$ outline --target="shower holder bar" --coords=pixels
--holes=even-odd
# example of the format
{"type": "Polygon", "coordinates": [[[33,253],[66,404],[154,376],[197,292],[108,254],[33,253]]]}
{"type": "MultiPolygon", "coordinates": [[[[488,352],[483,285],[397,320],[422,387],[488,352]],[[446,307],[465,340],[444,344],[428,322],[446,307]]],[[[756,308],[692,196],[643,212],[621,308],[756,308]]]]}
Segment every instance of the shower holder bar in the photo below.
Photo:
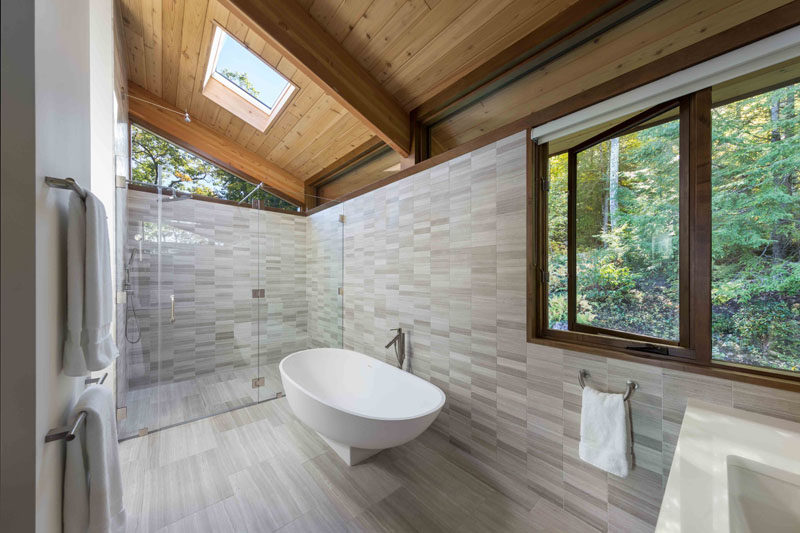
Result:
{"type": "MultiPolygon", "coordinates": [[[[637,382],[631,380],[627,380],[626,385],[626,390],[623,397],[623,401],[627,401],[630,397],[633,391],[639,388],[639,386],[637,382]]],[[[585,378],[588,378],[590,375],[588,371],[582,368],[579,372],[578,381],[581,389],[585,389],[585,378]]]]}
{"type": "Polygon", "coordinates": [[[86,198],[87,193],[77,184],[73,178],[57,178],[46,176],[45,179],[45,183],[49,186],[54,188],[74,190],[82,199],[86,198]]]}
{"type": "MultiPolygon", "coordinates": [[[[45,442],[50,442],[58,440],[63,440],[70,441],[74,440],[76,432],[86,417],[86,411],[81,411],[73,423],[68,426],[64,426],[50,430],[45,437],[45,442]]],[[[102,385],[108,376],[107,372],[100,378],[87,378],[85,381],[86,384],[96,383],[102,385]]]]}

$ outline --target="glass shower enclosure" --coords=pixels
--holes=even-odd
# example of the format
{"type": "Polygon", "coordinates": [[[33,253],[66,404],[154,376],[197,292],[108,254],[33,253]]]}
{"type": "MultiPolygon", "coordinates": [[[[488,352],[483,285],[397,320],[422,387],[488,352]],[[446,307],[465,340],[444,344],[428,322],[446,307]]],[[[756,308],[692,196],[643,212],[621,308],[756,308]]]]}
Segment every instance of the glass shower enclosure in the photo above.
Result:
{"type": "Polygon", "coordinates": [[[118,318],[124,336],[117,374],[117,396],[120,439],[133,437],[281,396],[282,388],[278,366],[282,358],[296,351],[319,345],[342,347],[342,224],[338,217],[328,216],[326,243],[308,243],[309,217],[262,208],[257,201],[248,204],[202,199],[159,186],[130,184],[126,196],[126,219],[123,246],[124,268],[119,279],[126,303],[118,318]],[[317,254],[309,249],[322,250],[325,272],[315,272],[317,254]]]}

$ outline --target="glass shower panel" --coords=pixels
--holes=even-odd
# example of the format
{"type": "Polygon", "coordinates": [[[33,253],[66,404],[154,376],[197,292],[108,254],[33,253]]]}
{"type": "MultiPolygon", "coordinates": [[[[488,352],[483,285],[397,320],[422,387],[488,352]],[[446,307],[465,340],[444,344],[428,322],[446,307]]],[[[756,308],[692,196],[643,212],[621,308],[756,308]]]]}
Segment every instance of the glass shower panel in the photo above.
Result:
{"type": "Polygon", "coordinates": [[[291,353],[311,347],[342,347],[344,216],[342,205],[305,217],[261,208],[258,204],[241,206],[197,199],[156,186],[132,185],[126,193],[127,219],[124,247],[126,266],[122,286],[126,293],[127,309],[119,319],[126,326],[124,355],[120,361],[126,387],[119,387],[119,405],[127,408],[127,417],[120,421],[119,438],[128,438],[277,397],[283,392],[278,363],[291,353]]]}
{"type": "Polygon", "coordinates": [[[252,340],[247,333],[253,317],[237,315],[237,309],[251,309],[252,294],[235,282],[239,278],[248,279],[248,262],[239,259],[247,253],[247,238],[242,230],[249,226],[245,209],[217,203],[178,197],[163,201],[161,290],[164,301],[174,302],[174,311],[168,320],[162,320],[159,392],[162,399],[161,420],[162,427],[212,415],[252,403],[258,399],[252,380],[256,373],[251,348],[252,340]]]}
{"type": "Polygon", "coordinates": [[[308,228],[307,248],[308,326],[307,344],[309,348],[324,347],[343,348],[343,303],[345,296],[343,283],[344,247],[344,232],[348,222],[344,210],[344,203],[311,215],[307,219],[308,228]]]}
{"type": "Polygon", "coordinates": [[[122,360],[117,362],[119,373],[125,380],[125,386],[117,389],[119,407],[125,407],[124,415],[117,426],[120,439],[136,436],[144,428],[154,428],[158,426],[158,382],[160,330],[160,315],[159,306],[160,296],[158,278],[160,271],[160,238],[159,223],[161,212],[160,195],[128,190],[126,195],[127,211],[127,223],[124,235],[123,253],[124,257],[123,288],[125,295],[125,305],[122,316],[117,318],[122,322],[125,348],[122,352],[122,360]]]}
{"type": "Polygon", "coordinates": [[[127,349],[122,362],[127,386],[119,403],[127,408],[127,417],[120,422],[120,438],[126,438],[258,402],[259,395],[252,380],[258,376],[258,325],[261,320],[258,300],[254,299],[252,289],[259,286],[259,219],[252,209],[192,199],[153,187],[150,191],[130,189],[127,194],[128,224],[125,247],[128,283],[126,315],[119,318],[128,324],[127,349]]]}
{"type": "Polygon", "coordinates": [[[283,391],[279,370],[279,362],[287,355],[306,348],[308,312],[306,294],[306,244],[305,217],[257,209],[260,225],[260,262],[261,290],[259,326],[259,377],[262,381],[259,387],[259,401],[271,399],[283,391]]]}

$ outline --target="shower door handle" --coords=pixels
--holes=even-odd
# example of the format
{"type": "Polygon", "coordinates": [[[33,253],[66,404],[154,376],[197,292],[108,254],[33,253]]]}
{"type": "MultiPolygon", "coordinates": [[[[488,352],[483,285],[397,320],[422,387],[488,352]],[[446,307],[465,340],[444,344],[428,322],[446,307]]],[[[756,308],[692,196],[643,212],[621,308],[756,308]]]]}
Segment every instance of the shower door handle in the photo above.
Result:
{"type": "Polygon", "coordinates": [[[175,321],[175,295],[171,293],[170,299],[171,297],[171,308],[170,323],[174,323],[175,321]]]}

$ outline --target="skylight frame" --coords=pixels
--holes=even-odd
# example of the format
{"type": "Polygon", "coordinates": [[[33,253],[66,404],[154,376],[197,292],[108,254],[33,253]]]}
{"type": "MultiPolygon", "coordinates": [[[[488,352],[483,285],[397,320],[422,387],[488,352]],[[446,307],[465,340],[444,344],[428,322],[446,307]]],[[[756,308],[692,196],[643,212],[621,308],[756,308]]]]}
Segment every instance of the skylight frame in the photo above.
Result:
{"type": "Polygon", "coordinates": [[[230,34],[220,23],[213,21],[213,36],[210,47],[202,91],[203,95],[233,114],[259,130],[264,132],[283,109],[296,91],[298,87],[288,79],[275,67],[266,61],[243,42],[230,34]],[[263,64],[283,79],[286,85],[276,100],[273,109],[216,70],[225,37],[235,40],[263,64]],[[228,95],[210,94],[209,83],[212,79],[224,87],[234,100],[230,100],[228,95]],[[250,110],[244,114],[239,108],[236,101],[237,98],[245,102],[247,107],[252,108],[252,112],[263,116],[252,118],[250,110]]]}

